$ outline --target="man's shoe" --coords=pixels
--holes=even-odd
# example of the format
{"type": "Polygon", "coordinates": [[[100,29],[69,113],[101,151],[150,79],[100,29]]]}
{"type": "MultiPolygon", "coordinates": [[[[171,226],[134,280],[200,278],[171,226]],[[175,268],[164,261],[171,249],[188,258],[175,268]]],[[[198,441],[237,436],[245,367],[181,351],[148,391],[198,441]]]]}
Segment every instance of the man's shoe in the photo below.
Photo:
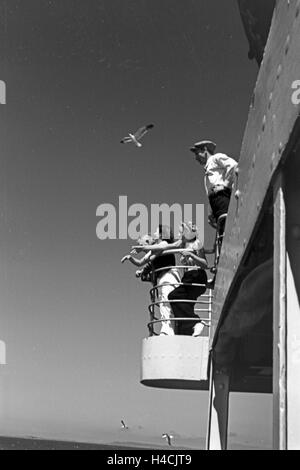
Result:
{"type": "Polygon", "coordinates": [[[204,328],[204,325],[201,322],[197,323],[194,327],[194,333],[191,335],[194,337],[200,336],[204,328]]]}

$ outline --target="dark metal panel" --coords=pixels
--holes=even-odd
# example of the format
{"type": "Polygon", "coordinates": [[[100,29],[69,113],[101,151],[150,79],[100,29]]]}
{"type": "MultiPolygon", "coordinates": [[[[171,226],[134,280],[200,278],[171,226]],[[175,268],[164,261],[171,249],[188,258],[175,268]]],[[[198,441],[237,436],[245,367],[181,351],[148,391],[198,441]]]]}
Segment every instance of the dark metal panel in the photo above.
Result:
{"type": "Polygon", "coordinates": [[[249,44],[249,50],[248,55],[249,59],[255,58],[258,64],[261,63],[270,28],[272,17],[276,1],[274,0],[238,0],[238,4],[244,28],[249,44]]]}
{"type": "MultiPolygon", "coordinates": [[[[289,256],[287,262],[287,319],[288,323],[287,338],[287,400],[288,404],[287,409],[287,446],[288,450],[300,450],[300,401],[299,397],[300,383],[300,310],[299,297],[300,285],[296,285],[295,278],[292,271],[289,256]]],[[[297,258],[298,269],[300,269],[300,257],[297,258]]],[[[294,253],[290,252],[292,258],[294,253]]]]}
{"type": "Polygon", "coordinates": [[[215,295],[213,307],[211,341],[219,324],[220,316],[224,310],[224,305],[229,296],[235,290],[235,283],[244,255],[250,246],[251,238],[258,223],[264,200],[276,169],[279,163],[283,158],[285,149],[299,114],[300,106],[291,104],[292,91],[291,86],[293,81],[300,77],[300,0],[292,2],[278,2],[275,9],[270,33],[263,62],[259,74],[243,142],[239,164],[239,171],[235,185],[236,197],[232,197],[227,218],[226,229],[215,286],[215,295]]]}
{"type": "Polygon", "coordinates": [[[286,205],[286,234],[287,256],[287,400],[288,404],[287,409],[287,447],[289,450],[300,449],[300,400],[299,396],[300,384],[300,282],[300,211],[299,207],[300,195],[300,128],[299,130],[296,142],[290,153],[283,170],[285,181],[284,193],[286,205]]]}

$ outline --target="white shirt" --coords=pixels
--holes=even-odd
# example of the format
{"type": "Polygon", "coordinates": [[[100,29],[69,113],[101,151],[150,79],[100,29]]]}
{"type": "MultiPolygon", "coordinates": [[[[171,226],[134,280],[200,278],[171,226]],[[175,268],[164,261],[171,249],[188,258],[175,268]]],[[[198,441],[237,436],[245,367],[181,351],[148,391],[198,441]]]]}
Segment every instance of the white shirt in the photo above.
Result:
{"type": "Polygon", "coordinates": [[[204,165],[205,173],[205,188],[208,195],[213,187],[219,185],[230,188],[232,187],[234,175],[234,170],[237,166],[237,162],[232,158],[222,153],[219,153],[212,155],[208,158],[205,167],[204,165]]]}

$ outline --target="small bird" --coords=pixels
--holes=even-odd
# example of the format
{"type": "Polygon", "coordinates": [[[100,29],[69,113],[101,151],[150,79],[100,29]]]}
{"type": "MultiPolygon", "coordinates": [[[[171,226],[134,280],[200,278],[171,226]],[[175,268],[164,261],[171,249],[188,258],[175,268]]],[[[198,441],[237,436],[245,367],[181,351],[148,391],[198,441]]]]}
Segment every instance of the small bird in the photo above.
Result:
{"type": "Polygon", "coordinates": [[[122,428],[124,429],[128,429],[128,427],[123,420],[121,420],[122,428]]]}
{"type": "Polygon", "coordinates": [[[148,131],[154,127],[154,125],[153,124],[149,124],[147,125],[142,127],[137,130],[134,134],[130,133],[119,142],[122,143],[133,143],[138,147],[142,147],[142,145],[139,141],[148,131]]]}
{"type": "Polygon", "coordinates": [[[163,435],[162,433],[162,438],[166,438],[168,445],[171,446],[172,444],[171,439],[173,439],[173,435],[170,435],[166,433],[164,433],[163,435]]]}

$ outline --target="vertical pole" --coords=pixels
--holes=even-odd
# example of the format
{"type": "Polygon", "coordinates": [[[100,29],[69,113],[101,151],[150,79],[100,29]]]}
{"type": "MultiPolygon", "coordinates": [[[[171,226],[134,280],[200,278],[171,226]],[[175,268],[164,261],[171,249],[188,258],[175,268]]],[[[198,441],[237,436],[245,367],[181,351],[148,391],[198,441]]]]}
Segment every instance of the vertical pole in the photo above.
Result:
{"type": "Polygon", "coordinates": [[[207,422],[206,443],[206,450],[210,450],[210,444],[211,426],[212,412],[213,392],[213,366],[212,355],[212,351],[210,351],[209,356],[209,362],[208,366],[209,370],[209,394],[208,413],[207,422]]]}
{"type": "Polygon", "coordinates": [[[208,421],[206,443],[207,450],[227,450],[228,421],[229,401],[229,396],[230,376],[228,368],[217,368],[214,362],[211,358],[209,395],[209,404],[208,421]]]}
{"type": "MultiPolygon", "coordinates": [[[[212,350],[209,351],[208,365],[208,369],[209,377],[208,375],[209,387],[209,392],[208,415],[207,420],[206,443],[206,450],[209,450],[210,437],[211,427],[211,419],[212,401],[213,399],[212,394],[213,390],[212,383],[213,369],[212,350]]],[[[208,314],[209,330],[211,333],[212,319],[212,291],[213,290],[209,289],[209,305],[208,314]]]]}
{"type": "Polygon", "coordinates": [[[6,345],[4,341],[0,340],[0,418],[2,421],[4,410],[4,382],[3,384],[4,379],[3,374],[4,376],[4,367],[2,367],[6,365],[6,345]]]}
{"type": "Polygon", "coordinates": [[[287,442],[287,404],[286,397],[287,379],[286,356],[286,336],[287,332],[286,299],[286,231],[285,226],[286,222],[285,203],[282,185],[282,175],[280,175],[274,187],[274,275],[273,298],[273,449],[286,450],[287,442]]]}
{"type": "MultiPolygon", "coordinates": [[[[155,269],[153,264],[151,261],[151,274],[150,272],[152,288],[154,288],[155,284],[156,284],[155,279],[155,274],[154,269],[155,269]]],[[[151,303],[155,303],[156,301],[157,293],[157,289],[149,291],[152,293],[150,295],[151,303]]],[[[155,305],[152,305],[150,308],[150,321],[152,322],[155,318],[155,305]]],[[[150,336],[153,336],[154,334],[155,328],[153,323],[152,323],[149,329],[150,336]]]]}

